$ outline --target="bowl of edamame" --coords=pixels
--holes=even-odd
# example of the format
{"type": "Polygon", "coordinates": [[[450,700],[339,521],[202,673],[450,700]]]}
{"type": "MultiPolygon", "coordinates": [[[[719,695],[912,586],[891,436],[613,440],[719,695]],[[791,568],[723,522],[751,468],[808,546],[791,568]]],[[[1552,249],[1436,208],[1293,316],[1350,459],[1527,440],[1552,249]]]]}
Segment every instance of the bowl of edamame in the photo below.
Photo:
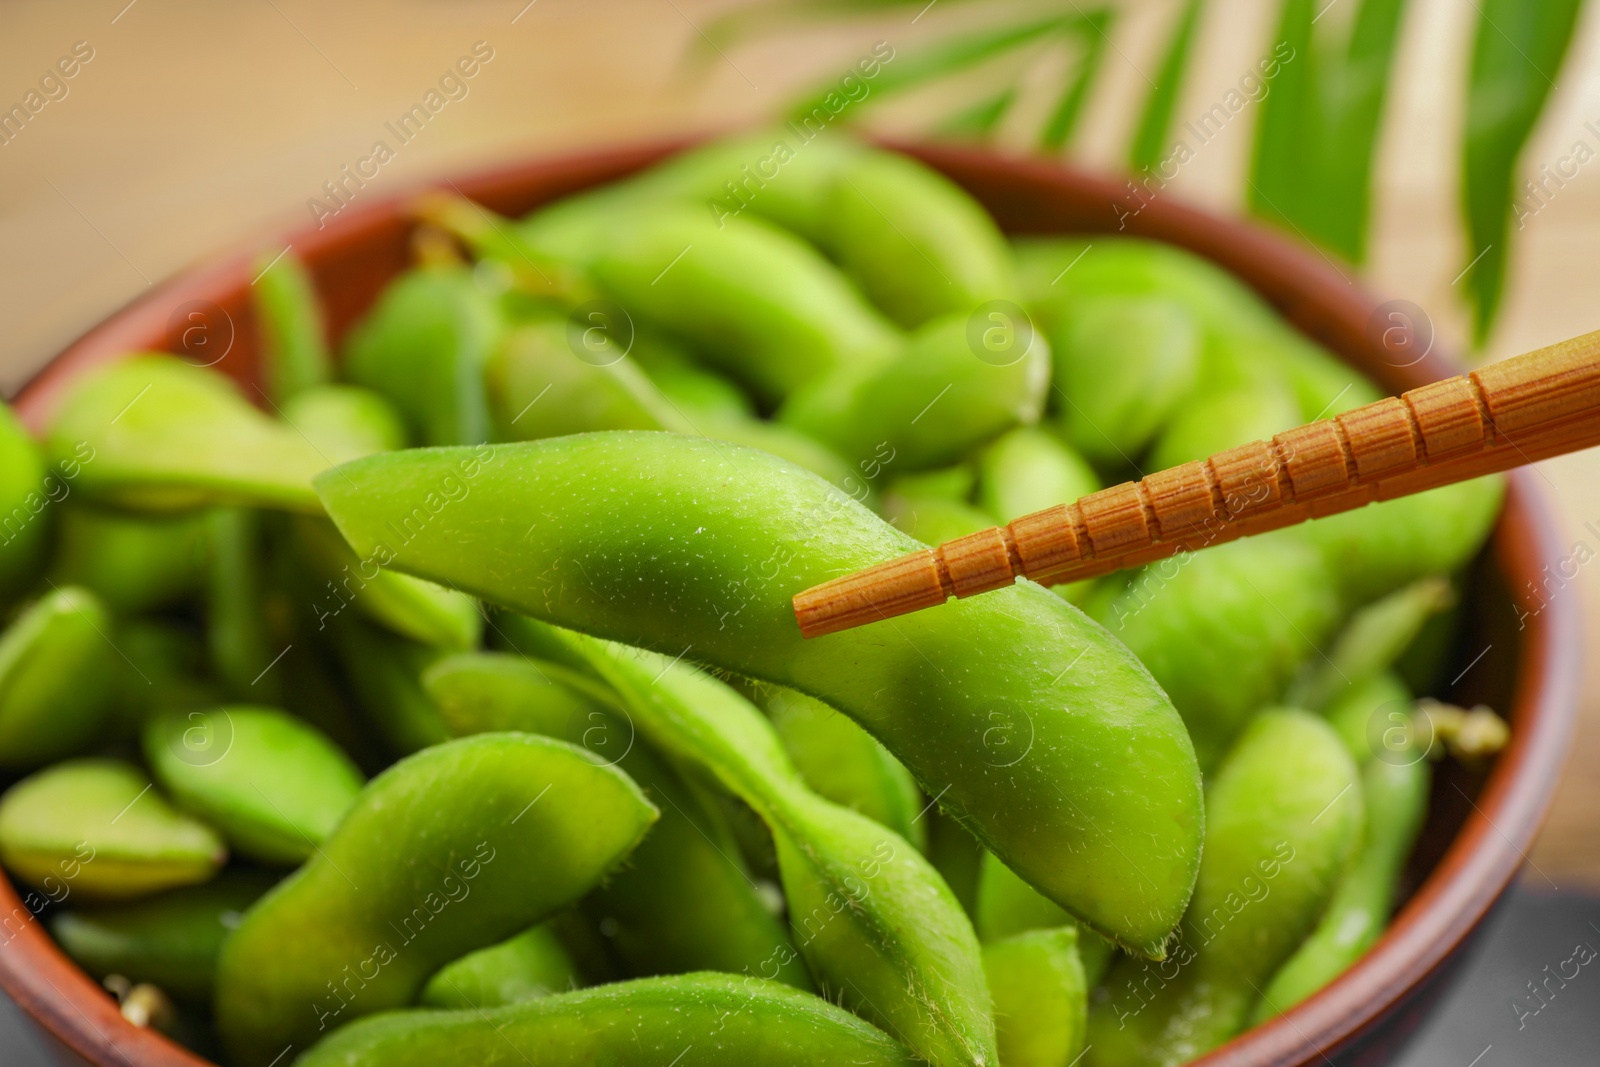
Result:
{"type": "Polygon", "coordinates": [[[85,335],[1,411],[0,680],[0,982],[72,1061],[133,1067],[855,1063],[987,1067],[1341,1063],[1384,1054],[1426,1012],[1461,948],[1517,871],[1553,788],[1571,723],[1578,652],[1572,607],[1543,582],[1564,560],[1526,475],[1469,482],[1067,587],[1017,586],[806,642],[788,599],[816,582],[1450,374],[1409,308],[1378,304],[1328,262],[1269,233],[1058,167],[959,149],[872,145],[796,128],[705,142],[628,148],[464,177],[423,195],[345,204],[335,216],[174,280],[85,335]]]}

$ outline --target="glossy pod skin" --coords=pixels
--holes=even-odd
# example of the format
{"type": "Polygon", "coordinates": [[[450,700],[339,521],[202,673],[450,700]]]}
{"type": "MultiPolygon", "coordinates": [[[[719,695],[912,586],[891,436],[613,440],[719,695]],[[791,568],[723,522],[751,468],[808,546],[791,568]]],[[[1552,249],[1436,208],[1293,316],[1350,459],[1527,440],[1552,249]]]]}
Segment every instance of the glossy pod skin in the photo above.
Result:
{"type": "Polygon", "coordinates": [[[211,503],[249,504],[317,514],[321,511],[309,480],[331,463],[299,433],[257,410],[221,375],[164,354],[134,355],[86,374],[64,400],[46,433],[46,452],[53,463],[82,462],[75,486],[89,498],[144,510],[180,510],[211,503]],[[80,462],[88,448],[94,460],[80,462]]]}
{"type": "Polygon", "coordinates": [[[756,811],[772,835],[795,943],[821,988],[882,1027],[936,1067],[995,1064],[993,1024],[976,936],[950,890],[910,844],[882,826],[807,790],[770,725],[742,695],[703,672],[655,654],[574,635],[571,644],[619,694],[639,731],[670,755],[701,768],[756,811]]]}
{"type": "Polygon", "coordinates": [[[567,991],[579,985],[577,968],[556,934],[547,923],[533,927],[497,945],[475,951],[443,967],[431,977],[418,998],[419,1006],[446,1010],[475,1009],[499,1007],[567,991]]]}
{"type": "Polygon", "coordinates": [[[414,438],[427,445],[475,444],[491,439],[491,424],[483,371],[505,327],[495,302],[468,271],[444,267],[413,270],[389,286],[367,318],[355,328],[348,342],[343,367],[350,380],[384,395],[404,417],[414,438]]]}
{"type": "Polygon", "coordinates": [[[459,450],[416,451],[357,460],[319,482],[331,515],[358,552],[372,550],[428,489],[448,477],[471,490],[453,502],[449,533],[430,523],[397,550],[396,567],[473,592],[532,615],[622,641],[680,652],[686,639],[705,662],[806,692],[858,720],[910,769],[927,792],[1044,894],[1124,945],[1157,956],[1187,901],[1195,878],[1202,825],[1198,773],[1188,736],[1167,698],[1135,657],[1055,595],[1029,583],[808,643],[799,636],[789,600],[795,590],[917,548],[917,544],[820,480],[765,454],[671,435],[609,433],[498,447],[487,463],[459,450]]]}
{"type": "Polygon", "coordinates": [[[97,596],[82,587],[68,586],[54,590],[27,608],[0,635],[0,769],[27,770],[76,753],[97,738],[113,700],[112,684],[121,662],[108,636],[113,625],[108,612],[97,596]]]}
{"type": "Polygon", "coordinates": [[[208,827],[173,809],[136,767],[111,759],[79,759],[60,762],[13,785],[0,799],[0,857],[9,871],[58,900],[72,893],[88,900],[123,900],[209,880],[227,858],[224,842],[208,827]]]}
{"type": "Polygon", "coordinates": [[[1262,986],[1317,924],[1359,842],[1364,816],[1358,770],[1336,734],[1320,718],[1301,711],[1270,711],[1254,720],[1209,783],[1205,856],[1194,898],[1172,957],[1159,963],[1124,958],[1110,969],[1103,996],[1091,1004],[1087,1061],[1095,1067],[1177,1066],[1223,1043],[1245,1026],[1262,986]]]}
{"type": "Polygon", "coordinates": [[[1037,421],[1042,411],[1049,378],[1048,345],[1036,335],[1026,347],[1013,333],[1009,349],[980,357],[970,345],[968,316],[956,313],[929,322],[910,337],[904,349],[890,361],[846,366],[796,392],[779,411],[778,420],[811,436],[850,460],[882,457],[885,447],[893,454],[892,465],[899,472],[910,472],[953,463],[1013,426],[1037,421]]]}
{"type": "Polygon", "coordinates": [[[706,970],[756,974],[808,989],[812,983],[783,926],[757,891],[724,819],[648,745],[619,705],[617,696],[589,675],[549,662],[499,652],[445,656],[426,671],[422,682],[452,734],[462,736],[489,731],[517,730],[540,734],[584,746],[637,781],[661,811],[661,817],[625,864],[583,902],[584,912],[611,930],[610,947],[630,972],[641,975],[706,970]]]}
{"type": "Polygon", "coordinates": [[[594,218],[531,217],[521,228],[538,247],[583,265],[612,300],[637,322],[666,330],[693,344],[705,360],[743,383],[763,402],[773,406],[796,389],[835,370],[883,360],[899,348],[900,335],[812,246],[758,219],[739,217],[719,221],[702,209],[671,203],[600,210],[594,218]]]}
{"type": "Polygon", "coordinates": [[[54,915],[50,921],[51,935],[78,964],[99,979],[116,972],[132,981],[153,983],[172,996],[196,1005],[208,1005],[213,989],[216,962],[222,943],[250,905],[271,887],[275,878],[252,872],[225,872],[209,883],[170,890],[155,896],[128,903],[74,909],[54,915]]]}
{"type": "Polygon", "coordinates": [[[913,1067],[919,1061],[882,1031],[822,999],[776,983],[722,974],[701,973],[610,984],[487,1011],[397,1012],[358,1022],[329,1037],[295,1062],[298,1067],[432,1067],[460,1060],[486,1067],[589,1067],[661,1067],[692,1048],[695,1063],[713,1067],[791,1067],[795,1063],[849,1064],[861,1067],[913,1067]]]}
{"type": "Polygon", "coordinates": [[[793,690],[773,688],[761,701],[787,752],[808,785],[821,796],[885,825],[923,851],[927,832],[918,819],[925,802],[910,773],[882,745],[855,722],[821,702],[793,690]]]}
{"type": "Polygon", "coordinates": [[[436,746],[396,764],[373,781],[318,854],[251,908],[224,946],[217,977],[215,1008],[218,1028],[235,1063],[268,1064],[288,1047],[301,1052],[327,1030],[359,1016],[411,1003],[433,971],[475,949],[491,945],[571,904],[637,844],[657,815],[631,780],[570,745],[525,735],[489,734],[436,746]]]}
{"type": "Polygon", "coordinates": [[[1087,1021],[1087,981],[1077,950],[1078,932],[1074,925],[1021,933],[986,945],[982,956],[994,1000],[1000,1061],[1005,1067],[1069,1067],[1084,1050],[1087,1021]]]}
{"type": "Polygon", "coordinates": [[[161,787],[181,805],[221,831],[237,853],[265,863],[295,865],[309,858],[328,837],[360,793],[365,779],[348,757],[323,734],[295,716],[270,708],[230,706],[203,712],[172,712],[152,718],[142,733],[145,758],[161,787]]]}

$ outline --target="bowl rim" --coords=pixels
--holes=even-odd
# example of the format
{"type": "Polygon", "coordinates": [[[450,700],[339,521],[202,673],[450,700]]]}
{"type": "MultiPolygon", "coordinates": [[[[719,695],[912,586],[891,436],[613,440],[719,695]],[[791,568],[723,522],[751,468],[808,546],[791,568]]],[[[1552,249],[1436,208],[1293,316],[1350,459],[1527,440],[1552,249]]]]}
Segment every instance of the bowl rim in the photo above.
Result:
{"type": "MultiPolygon", "coordinates": [[[[1374,1023],[1398,1010],[1440,968],[1496,902],[1522,864],[1554,793],[1574,725],[1582,657],[1578,610],[1571,597],[1551,597],[1536,609],[1522,587],[1537,588],[1542,569],[1562,558],[1560,538],[1533,471],[1510,473],[1506,501],[1489,548],[1515,602],[1529,611],[1517,644],[1511,742],[1494,762],[1459,833],[1376,945],[1356,964],[1314,996],[1194,1062],[1205,1067],[1254,1067],[1324,1060],[1374,1023]]],[[[884,141],[968,185],[987,181],[1022,188],[1071,214],[1074,231],[1051,227],[1038,232],[1124,232],[1184,246],[1241,277],[1305,331],[1357,366],[1380,303],[1330,259],[1252,221],[1216,215],[1170,198],[1140,196],[1133,187],[1062,164],[979,149],[884,141]]],[[[449,188],[478,200],[512,199],[530,186],[560,193],[601,184],[708,138],[675,138],[533,157],[448,178],[418,182],[342,213],[322,226],[275,227],[232,252],[179,272],[100,321],[45,365],[20,389],[14,406],[25,425],[37,434],[67,387],[86,371],[165,336],[169,311],[184,300],[221,300],[244,291],[253,278],[254,249],[291,245],[306,259],[361,245],[390,227],[423,190],[449,188]]],[[[94,1063],[150,1067],[209,1067],[210,1063],[154,1031],[124,1021],[114,1001],[55,945],[4,875],[0,876],[0,986],[56,1040],[94,1063]]],[[[1430,352],[1411,367],[1360,367],[1404,389],[1460,371],[1443,353],[1430,352]]]]}

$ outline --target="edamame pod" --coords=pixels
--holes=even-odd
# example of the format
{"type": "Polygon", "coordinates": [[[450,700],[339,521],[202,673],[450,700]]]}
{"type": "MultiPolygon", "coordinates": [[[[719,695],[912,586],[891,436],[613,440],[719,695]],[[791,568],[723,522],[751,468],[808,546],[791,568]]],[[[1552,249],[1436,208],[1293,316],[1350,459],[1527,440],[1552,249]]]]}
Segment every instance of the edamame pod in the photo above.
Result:
{"type": "Polygon", "coordinates": [[[79,751],[98,736],[113,699],[112,685],[121,663],[109,636],[113,621],[99,599],[86,589],[72,586],[56,589],[29,607],[0,634],[0,767],[9,770],[31,769],[79,751]]]}
{"type": "Polygon", "coordinates": [[[1306,523],[1296,532],[1322,550],[1348,604],[1362,604],[1428,575],[1443,575],[1455,572],[1472,559],[1487,538],[1499,514],[1505,491],[1504,477],[1493,475],[1379,503],[1306,523]]]}
{"type": "Polygon", "coordinates": [[[901,354],[886,362],[852,364],[818,379],[789,398],[777,415],[780,421],[813,437],[849,460],[865,459],[892,449],[896,470],[907,472],[945,465],[965,458],[972,450],[1014,426],[1038,421],[1049,384],[1049,348],[1041,335],[1034,335],[1025,349],[1018,339],[1007,352],[978,354],[969,343],[967,316],[958,314],[932,320],[912,335],[901,354]]]}
{"type": "Polygon", "coordinates": [[[1302,424],[1303,419],[1292,392],[1281,382],[1264,377],[1239,386],[1191,395],[1164,428],[1156,441],[1146,464],[1149,470],[1162,470],[1188,462],[1204,459],[1220,451],[1257,440],[1270,440],[1275,434],[1302,424]]]}
{"type": "Polygon", "coordinates": [[[883,500],[883,516],[891,525],[926,545],[933,546],[996,525],[993,516],[965,502],[940,496],[912,494],[894,489],[883,500]]]}
{"type": "Polygon", "coordinates": [[[896,153],[868,149],[842,165],[834,181],[827,216],[827,232],[820,242],[888,316],[910,329],[946,314],[958,314],[963,320],[984,303],[1017,294],[1009,247],[990,215],[963,189],[925,164],[896,153]]]}
{"type": "Polygon", "coordinates": [[[236,852],[265,863],[295,865],[307,859],[326,840],[362,789],[364,777],[344,753],[317,729],[285,712],[262,707],[228,706],[209,711],[173,712],[147,722],[142,737],[145,758],[159,784],[182,806],[221,831],[236,852]]]}
{"type": "Polygon", "coordinates": [[[1411,719],[1415,704],[1412,694],[1398,677],[1387,671],[1351,685],[1331,701],[1324,714],[1343,740],[1359,764],[1377,755],[1400,756],[1412,740],[1411,719]]]}
{"type": "Polygon", "coordinates": [[[271,887],[275,878],[251,872],[226,871],[205,885],[177,888],[140,901],[70,910],[50,918],[51,935],[73,960],[98,979],[115,972],[136,983],[152,983],[175,998],[198,1004],[208,1004],[212,993],[217,958],[226,935],[236,926],[249,906],[271,887]]]}
{"type": "Polygon", "coordinates": [[[410,271],[389,285],[367,317],[354,330],[348,342],[343,369],[351,381],[384,395],[404,417],[414,438],[428,445],[475,444],[489,440],[492,432],[483,372],[503,332],[503,322],[494,300],[468,271],[444,267],[410,271]]]}
{"type": "MultiPolygon", "coordinates": [[[[975,925],[981,939],[987,944],[1031,931],[1076,925],[1069,915],[1042,896],[990,853],[984,851],[981,863],[976,894],[975,925]]],[[[1088,984],[1097,984],[1112,960],[1116,947],[1098,934],[1085,930],[1078,932],[1077,950],[1088,984]]]]}
{"type": "Polygon", "coordinates": [[[134,766],[110,759],[79,759],[58,763],[13,785],[0,799],[0,860],[18,877],[49,892],[60,885],[89,899],[128,899],[208,880],[227,858],[224,843],[208,827],[173,809],[134,766]]]}
{"type": "Polygon", "coordinates": [[[795,590],[913,550],[918,544],[815,477],[763,453],[673,435],[615,432],[499,447],[486,459],[464,450],[423,450],[374,456],[346,465],[320,482],[330,513],[358,552],[371,552],[441,477],[464,479],[472,491],[451,504],[451,522],[423,524],[396,552],[395,566],[560,624],[677,653],[688,642],[696,659],[814,695],[860,722],[910,769],[924,789],[1042,893],[1123,944],[1158,957],[1193,888],[1202,828],[1198,776],[1191,743],[1169,701],[1135,657],[1053,593],[1026,583],[873,626],[805,642],[794,623],[790,599],[795,590]]]}
{"type": "Polygon", "coordinates": [[[1340,884],[1318,926],[1264,988],[1252,1021],[1261,1022],[1305,1000],[1355,963],[1381,936],[1392,912],[1401,871],[1425,820],[1431,772],[1424,753],[1416,752],[1409,758],[1397,758],[1398,752],[1369,760],[1362,770],[1362,789],[1366,812],[1365,832],[1359,853],[1340,884]]]}
{"type": "Polygon", "coordinates": [[[1186,724],[1202,768],[1208,768],[1220,758],[1251,716],[1279,694],[1334,628],[1341,614],[1337,591],[1320,554],[1289,532],[1233,542],[1162,561],[1139,572],[1122,593],[1110,601],[1101,617],[1107,628],[1136,654],[1169,695],[1186,724]]]}
{"type": "Polygon", "coordinates": [[[251,286],[261,345],[261,375],[268,396],[280,405],[303,391],[326,383],[331,376],[329,354],[321,307],[311,279],[297,255],[283,253],[265,263],[251,286]]]}
{"type": "Polygon", "coordinates": [[[1019,427],[998,439],[983,452],[978,462],[978,503],[1000,523],[1008,523],[1023,515],[1077,499],[1101,488],[1100,479],[1084,459],[1047,431],[1032,427],[1019,427]]]}
{"type": "Polygon", "coordinates": [[[852,720],[824,704],[797,691],[773,687],[762,702],[788,754],[807,783],[819,796],[871,818],[896,832],[924,852],[927,832],[918,820],[925,803],[910,773],[881,744],[852,720]]]}
{"type": "Polygon", "coordinates": [[[213,672],[236,698],[275,700],[281,691],[281,678],[269,670],[278,651],[273,649],[263,605],[266,581],[262,565],[264,534],[259,513],[237,508],[215,508],[207,517],[210,554],[207,569],[205,605],[206,640],[213,672]]]}
{"type": "Polygon", "coordinates": [[[1088,297],[1078,301],[1049,334],[1054,363],[1054,382],[1060,389],[1058,421],[1068,441],[1089,458],[1110,466],[1131,465],[1167,422],[1190,399],[1199,376],[1203,342],[1202,329],[1191,313],[1178,303],[1160,295],[1107,295],[1088,297]]]}
{"type": "Polygon", "coordinates": [[[809,792],[770,725],[755,707],[727,685],[667,657],[574,635],[575,646],[585,651],[598,674],[617,689],[639,731],[670,755],[702,768],[756,811],[772,834],[795,941],[822,989],[884,1028],[935,1066],[995,1064],[994,1029],[977,940],[957,901],[929,864],[902,838],[873,821],[809,792]]]}
{"type": "Polygon", "coordinates": [[[326,384],[304,389],[282,403],[278,410],[283,420],[301,434],[332,465],[377,452],[405,448],[408,442],[406,428],[399,414],[382,395],[363,387],[341,384],[326,384]]]}
{"type": "Polygon", "coordinates": [[[536,925],[497,945],[472,952],[437,971],[424,987],[417,1003],[425,1007],[448,1010],[496,1008],[567,991],[579,986],[577,967],[549,924],[536,925]]]}
{"type": "Polygon", "coordinates": [[[754,407],[747,395],[727,378],[683,360],[674,360],[645,365],[645,370],[665,398],[682,412],[686,419],[695,422],[707,420],[718,422],[747,420],[755,417],[754,407]]]}
{"type": "Polygon", "coordinates": [[[820,254],[796,237],[753,217],[717,220],[703,210],[673,203],[603,212],[603,218],[572,227],[565,220],[554,226],[535,216],[523,225],[534,243],[586,266],[603,289],[636,321],[672,332],[692,344],[702,357],[748,387],[761,401],[773,406],[796,389],[839,368],[882,362],[898,349],[901,335],[820,254]]]}
{"type": "Polygon", "coordinates": [[[1074,925],[1025,932],[984,946],[984,967],[994,999],[1000,1065],[1004,1067],[1070,1067],[1084,1051],[1087,1026],[1087,980],[1078,953],[1078,931],[1074,925]]]}
{"type": "MultiPolygon", "coordinates": [[[[34,579],[36,566],[44,545],[48,523],[40,517],[63,483],[48,481],[40,450],[7,404],[0,400],[0,604],[34,579]]],[[[80,461],[86,457],[79,454],[76,459],[80,461]]]]}
{"type": "Polygon", "coordinates": [[[111,609],[122,614],[136,614],[172,606],[197,592],[204,576],[206,555],[206,521],[203,513],[182,514],[171,517],[154,517],[88,506],[61,507],[50,579],[56,586],[77,585],[91,590],[111,609]]]}
{"type": "Polygon", "coordinates": [[[855,1067],[916,1067],[911,1053],[875,1027],[818,997],[759,979],[704,973],[613,983],[487,1011],[395,1012],[349,1025],[327,1038],[296,1062],[296,1067],[434,1067],[459,1060],[490,1067],[537,1064],[541,1067],[661,1067],[693,1050],[693,1062],[704,1067],[793,1067],[795,1063],[849,1064],[855,1067]]]}
{"type": "Polygon", "coordinates": [[[298,517],[291,528],[300,557],[324,584],[313,607],[320,623],[352,603],[362,616],[395,633],[421,643],[460,651],[478,646],[484,624],[477,602],[463,593],[385,568],[385,556],[357,557],[327,520],[298,517]]]}
{"type": "Polygon", "coordinates": [[[1449,579],[1435,576],[1420,580],[1391,593],[1354,612],[1325,656],[1313,662],[1295,683],[1285,700],[1293,706],[1321,712],[1336,702],[1342,694],[1389,669],[1410,646],[1430,617],[1454,604],[1455,598],[1449,579]]]}
{"type": "Polygon", "coordinates": [[[61,403],[46,435],[46,451],[55,463],[71,462],[86,447],[92,450],[93,462],[81,462],[75,486],[92,499],[144,510],[183,510],[211,503],[239,503],[317,514],[321,511],[309,480],[331,463],[300,433],[253,408],[226,377],[165,354],[138,354],[87,373],[61,403]]]}
{"type": "Polygon", "coordinates": [[[1090,1007],[1088,1061],[1093,1065],[1182,1065],[1228,1040],[1246,1024],[1260,989],[1319,921],[1358,843],[1364,818],[1358,770],[1336,734],[1320,718],[1301,711],[1267,712],[1252,722],[1208,786],[1205,854],[1194,899],[1181,927],[1182,939],[1169,959],[1158,964],[1123,958],[1108,973],[1105,996],[1090,1007]]]}
{"type": "Polygon", "coordinates": [[[451,731],[458,736],[494,730],[528,731],[580,744],[622,769],[654,798],[663,815],[626,864],[585,900],[583,910],[611,930],[609,944],[635,974],[714,970],[760,975],[810,989],[810,980],[780,921],[772,915],[743,863],[725,821],[638,737],[631,720],[619,711],[617,697],[592,677],[552,663],[498,653],[447,656],[425,672],[424,683],[451,731]]]}
{"type": "Polygon", "coordinates": [[[251,1067],[308,1047],[327,1028],[376,1011],[409,1004],[439,967],[542,920],[574,902],[636,845],[656,818],[656,811],[626,776],[573,746],[525,734],[486,734],[442,744],[403,760],[374,780],[318,854],[251,908],[224,945],[217,973],[215,1006],[218,1028],[236,1063],[251,1067]]]}

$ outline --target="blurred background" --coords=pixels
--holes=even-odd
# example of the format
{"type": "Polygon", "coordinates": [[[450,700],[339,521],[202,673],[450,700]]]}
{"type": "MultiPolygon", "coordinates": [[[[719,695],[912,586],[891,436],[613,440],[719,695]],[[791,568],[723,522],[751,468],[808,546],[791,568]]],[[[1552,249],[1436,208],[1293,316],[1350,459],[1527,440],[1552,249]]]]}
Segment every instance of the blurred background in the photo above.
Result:
{"type": "MultiPolygon", "coordinates": [[[[339,206],[325,187],[384,142],[393,153],[353,199],[387,197],[440,176],[528,156],[751,125],[783,116],[873,50],[894,56],[847,116],[862,129],[899,137],[985,140],[1002,152],[1043,155],[1136,180],[1142,196],[1168,197],[1221,212],[1254,215],[1316,245],[1358,284],[1418,306],[1420,328],[1466,363],[1497,359],[1600,327],[1600,5],[1571,0],[915,0],[772,0],[408,0],[331,5],[298,0],[98,0],[76,3],[9,0],[0,37],[0,386],[8,396],[66,344],[116,308],[193,263],[313,220],[339,206]],[[481,64],[407,141],[392,129],[466,55],[481,64]]],[[[1582,721],[1555,807],[1531,858],[1538,887],[1600,891],[1600,569],[1588,568],[1554,595],[1580,598],[1592,628],[1582,721]]],[[[1590,453],[1540,465],[1570,541],[1600,546],[1600,457],[1590,453]]]]}

